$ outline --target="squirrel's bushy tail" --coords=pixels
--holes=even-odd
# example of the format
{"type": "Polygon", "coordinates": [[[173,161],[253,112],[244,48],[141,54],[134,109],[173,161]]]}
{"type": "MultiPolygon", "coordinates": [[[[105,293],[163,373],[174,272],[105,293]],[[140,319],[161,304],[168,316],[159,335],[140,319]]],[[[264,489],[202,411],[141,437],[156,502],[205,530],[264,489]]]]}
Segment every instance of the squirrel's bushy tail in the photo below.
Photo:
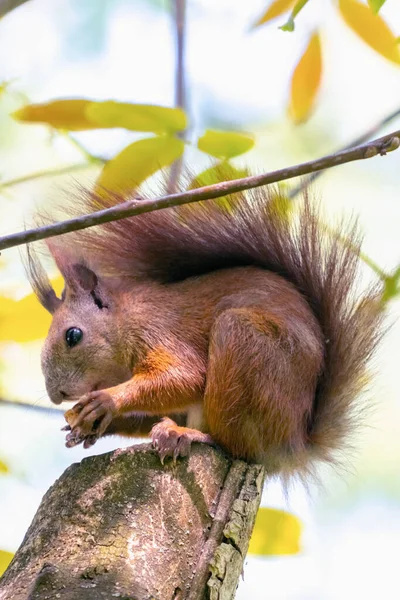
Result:
{"type": "MultiPolygon", "coordinates": [[[[325,342],[325,367],[319,381],[309,434],[308,450],[316,459],[333,460],[337,449],[342,448],[348,434],[359,420],[359,413],[364,409],[357,397],[366,382],[366,366],[380,337],[381,313],[379,309],[378,288],[370,289],[360,295],[355,292],[359,262],[360,241],[355,224],[340,229],[340,235],[332,235],[322,223],[317,206],[305,197],[298,205],[295,218],[287,209],[287,202],[265,188],[258,188],[226,198],[166,209],[103,225],[74,236],[96,259],[96,268],[118,277],[154,279],[167,283],[217,269],[242,265],[258,265],[277,273],[290,280],[306,298],[320,323],[325,342]]],[[[114,204],[116,200],[87,196],[84,207],[86,212],[102,209],[114,204]]]]}

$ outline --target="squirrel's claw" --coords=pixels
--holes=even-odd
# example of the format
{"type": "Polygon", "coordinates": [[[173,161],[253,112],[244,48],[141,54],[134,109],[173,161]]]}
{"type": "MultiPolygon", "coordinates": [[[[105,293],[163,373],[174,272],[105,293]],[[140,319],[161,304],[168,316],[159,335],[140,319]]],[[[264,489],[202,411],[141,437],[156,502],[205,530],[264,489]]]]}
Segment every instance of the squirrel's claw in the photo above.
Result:
{"type": "Polygon", "coordinates": [[[165,416],[160,422],[153,426],[151,433],[152,442],[153,446],[158,453],[162,464],[164,464],[165,458],[170,457],[173,459],[173,463],[176,464],[177,458],[189,456],[192,442],[199,442],[214,445],[212,437],[197,430],[178,426],[174,421],[165,416]]]}
{"type": "Polygon", "coordinates": [[[99,436],[97,435],[88,435],[83,442],[83,445],[84,449],[87,449],[91,447],[96,443],[99,438],[99,436]]]}
{"type": "Polygon", "coordinates": [[[84,434],[78,430],[72,430],[66,437],[66,442],[65,444],[67,448],[71,448],[76,446],[83,442],[85,438],[84,434]]]}

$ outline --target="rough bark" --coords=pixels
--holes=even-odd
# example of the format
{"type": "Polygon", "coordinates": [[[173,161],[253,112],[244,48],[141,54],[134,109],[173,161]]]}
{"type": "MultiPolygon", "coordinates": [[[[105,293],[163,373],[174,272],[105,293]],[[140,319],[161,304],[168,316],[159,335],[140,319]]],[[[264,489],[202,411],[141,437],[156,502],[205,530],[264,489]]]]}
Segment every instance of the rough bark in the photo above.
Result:
{"type": "Polygon", "coordinates": [[[162,466],[157,454],[147,444],[84,459],[81,463],[72,465],[46,493],[22,544],[0,582],[0,600],[90,600],[115,597],[127,600],[198,600],[207,598],[225,600],[234,598],[260,499],[264,475],[263,467],[232,460],[210,447],[194,444],[190,458],[162,466]]]}

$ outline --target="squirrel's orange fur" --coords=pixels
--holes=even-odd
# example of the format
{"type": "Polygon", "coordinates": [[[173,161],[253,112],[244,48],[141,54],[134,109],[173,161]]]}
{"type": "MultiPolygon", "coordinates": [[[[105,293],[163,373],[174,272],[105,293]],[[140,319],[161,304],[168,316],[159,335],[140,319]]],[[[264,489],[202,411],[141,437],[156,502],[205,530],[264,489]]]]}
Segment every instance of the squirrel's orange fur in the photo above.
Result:
{"type": "MultiPolygon", "coordinates": [[[[67,437],[69,446],[84,440],[85,447],[106,433],[145,434],[160,416],[185,412],[202,414],[196,425],[205,433],[183,430],[168,419],[153,427],[153,441],[162,454],[185,454],[192,440],[217,443],[234,456],[264,463],[270,473],[307,472],[313,459],[331,461],[351,431],[361,408],[356,399],[364,383],[366,366],[379,338],[380,316],[375,288],[356,298],[353,289],[359,262],[359,240],[354,227],[343,228],[339,236],[329,235],[320,224],[318,212],[306,198],[301,203],[298,220],[290,217],[264,187],[228,198],[157,211],[61,237],[49,247],[67,283],[62,300],[57,299],[38,263],[30,257],[30,278],[40,300],[54,315],[41,360],[51,400],[81,400],[66,416],[72,430],[67,437]],[[83,339],[74,347],[68,347],[64,336],[71,326],[83,331],[83,339]]],[[[115,200],[86,195],[82,201],[85,213],[109,207],[115,200]]]]}

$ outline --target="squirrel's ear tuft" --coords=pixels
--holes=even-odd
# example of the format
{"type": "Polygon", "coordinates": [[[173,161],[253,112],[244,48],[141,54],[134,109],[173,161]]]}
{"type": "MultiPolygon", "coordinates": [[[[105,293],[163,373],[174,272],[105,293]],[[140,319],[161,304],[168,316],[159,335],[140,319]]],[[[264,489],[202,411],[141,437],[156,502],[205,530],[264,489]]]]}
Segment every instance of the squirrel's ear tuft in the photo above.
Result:
{"type": "Polygon", "coordinates": [[[52,314],[55,312],[62,302],[57,296],[52,286],[42,265],[30,245],[27,245],[27,253],[24,262],[25,269],[33,290],[42,306],[52,314]]]}
{"type": "Polygon", "coordinates": [[[98,284],[98,277],[94,272],[81,261],[77,262],[77,258],[68,246],[60,246],[52,240],[47,240],[46,243],[57,266],[63,277],[68,288],[77,293],[83,290],[91,292],[95,289],[98,284]]]}
{"type": "Polygon", "coordinates": [[[49,287],[51,288],[46,291],[45,295],[38,296],[40,302],[45,309],[53,315],[57,309],[61,304],[62,302],[60,298],[58,298],[53,288],[49,287]]]}

